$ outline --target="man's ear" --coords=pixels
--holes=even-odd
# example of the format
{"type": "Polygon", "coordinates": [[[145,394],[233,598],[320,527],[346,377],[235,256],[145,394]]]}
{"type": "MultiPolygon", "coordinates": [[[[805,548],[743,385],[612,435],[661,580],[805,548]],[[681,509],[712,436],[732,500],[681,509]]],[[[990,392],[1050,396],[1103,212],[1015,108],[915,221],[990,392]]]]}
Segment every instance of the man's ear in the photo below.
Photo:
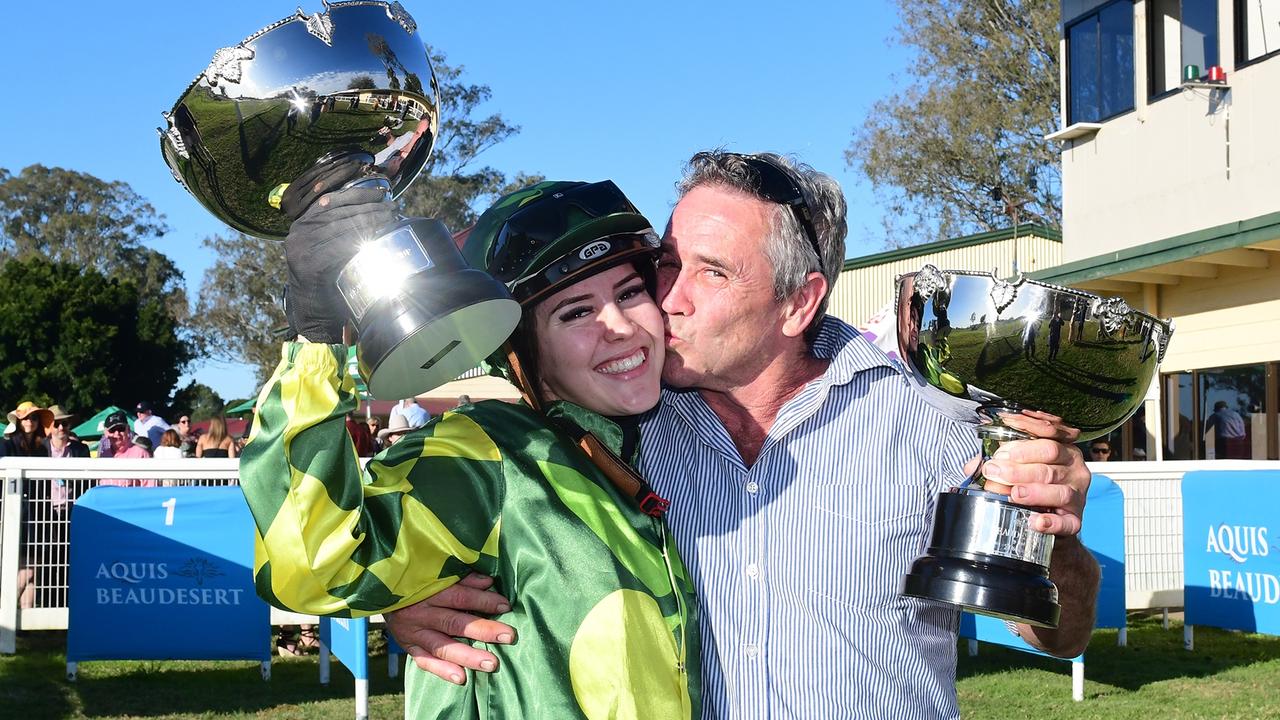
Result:
{"type": "Polygon", "coordinates": [[[828,285],[825,277],[821,272],[814,271],[809,273],[803,285],[784,301],[782,333],[788,337],[800,337],[814,320],[822,300],[826,296],[828,285]]]}

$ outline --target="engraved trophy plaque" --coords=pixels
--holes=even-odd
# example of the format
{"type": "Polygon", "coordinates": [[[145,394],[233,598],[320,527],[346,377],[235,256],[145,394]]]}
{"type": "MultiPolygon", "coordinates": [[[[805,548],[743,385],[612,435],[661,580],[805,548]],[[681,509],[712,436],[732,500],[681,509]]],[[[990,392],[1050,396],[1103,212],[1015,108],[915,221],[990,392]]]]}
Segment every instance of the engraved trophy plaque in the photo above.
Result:
{"type": "MultiPolygon", "coordinates": [[[[300,9],[236,44],[216,50],[210,63],[164,115],[168,126],[159,129],[161,152],[175,179],[209,211],[236,230],[255,236],[280,239],[287,235],[291,219],[279,209],[290,184],[342,167],[352,178],[344,184],[384,188],[390,197],[398,197],[422,171],[436,140],[439,119],[438,86],[415,21],[398,1],[355,0],[324,3],[324,10],[308,15],[300,9]]],[[[337,285],[358,333],[358,367],[373,397],[391,399],[411,397],[450,380],[474,366],[504,341],[519,320],[520,308],[501,283],[465,263],[448,229],[436,219],[406,218],[370,238],[350,238],[358,252],[340,274],[337,285]]]]}
{"type": "MultiPolygon", "coordinates": [[[[984,272],[944,271],[928,264],[921,271],[898,278],[899,351],[917,388],[924,392],[933,406],[975,423],[986,461],[1001,442],[1031,437],[1003,423],[1000,416],[1034,409],[1060,417],[1064,425],[1079,429],[1081,442],[1106,434],[1127,420],[1140,406],[1172,334],[1172,323],[1132,309],[1120,298],[1105,298],[1020,277],[1008,283],[984,272]]],[[[1048,627],[1057,627],[1060,610],[1048,570],[1054,537],[1031,529],[1028,518],[1038,510],[1010,502],[1009,496],[984,490],[980,467],[964,484],[938,496],[927,553],[915,561],[902,586],[905,595],[947,602],[973,612],[1048,627]]]]}

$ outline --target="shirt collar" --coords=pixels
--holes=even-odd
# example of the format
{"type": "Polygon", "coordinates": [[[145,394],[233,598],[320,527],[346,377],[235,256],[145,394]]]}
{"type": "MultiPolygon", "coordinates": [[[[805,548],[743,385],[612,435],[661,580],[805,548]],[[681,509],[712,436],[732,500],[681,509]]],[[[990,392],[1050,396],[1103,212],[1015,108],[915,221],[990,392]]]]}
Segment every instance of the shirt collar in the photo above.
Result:
{"type": "MultiPolygon", "coordinates": [[[[558,400],[544,404],[544,413],[550,420],[572,422],[582,429],[590,432],[613,453],[621,456],[623,441],[623,431],[620,425],[612,420],[568,401],[558,400]]],[[[622,458],[634,465],[635,458],[622,458]]]]}
{"type": "Polygon", "coordinates": [[[815,357],[831,361],[827,371],[821,381],[834,385],[848,384],[860,372],[876,368],[888,368],[901,373],[902,367],[891,359],[878,347],[866,339],[852,326],[837,318],[828,316],[823,319],[812,347],[812,353],[815,357]]]}
{"type": "MultiPolygon", "coordinates": [[[[829,361],[828,369],[815,382],[827,387],[847,384],[862,372],[878,368],[887,368],[901,375],[905,372],[900,364],[886,355],[881,349],[861,335],[854,327],[836,317],[828,316],[822,320],[817,337],[814,341],[811,350],[814,357],[829,361]]],[[[663,400],[691,421],[696,408],[706,408],[696,389],[679,389],[664,387],[663,400]]]]}

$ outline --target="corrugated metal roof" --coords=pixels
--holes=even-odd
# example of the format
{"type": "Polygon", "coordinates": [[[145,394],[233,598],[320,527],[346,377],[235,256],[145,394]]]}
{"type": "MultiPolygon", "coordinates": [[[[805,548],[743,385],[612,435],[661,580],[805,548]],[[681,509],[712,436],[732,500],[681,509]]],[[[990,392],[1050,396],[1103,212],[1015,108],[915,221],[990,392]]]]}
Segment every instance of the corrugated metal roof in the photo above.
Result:
{"type": "Polygon", "coordinates": [[[1062,240],[1060,231],[1039,224],[1030,224],[996,230],[891,250],[880,253],[847,259],[843,266],[843,271],[884,264],[901,260],[973,246],[978,246],[1015,237],[1034,236],[1058,242],[1062,240]]]}

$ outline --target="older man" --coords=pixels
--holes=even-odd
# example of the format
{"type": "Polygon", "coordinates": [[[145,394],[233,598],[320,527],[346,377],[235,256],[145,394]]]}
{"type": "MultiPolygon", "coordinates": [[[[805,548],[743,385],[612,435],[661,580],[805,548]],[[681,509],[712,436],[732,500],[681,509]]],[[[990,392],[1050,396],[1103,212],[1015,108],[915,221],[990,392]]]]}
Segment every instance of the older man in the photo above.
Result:
{"type": "MultiPolygon", "coordinates": [[[[845,201],[834,179],[776,156],[712,152],[693,157],[666,233],[658,274],[662,307],[668,318],[664,402],[644,427],[643,467],[656,490],[673,500],[669,519],[703,605],[703,688],[705,717],[957,717],[954,683],[957,612],[948,606],[900,595],[901,580],[925,546],[935,494],[962,481],[977,459],[973,428],[940,415],[909,387],[900,369],[845,323],[825,316],[825,304],[844,257],[845,201]]],[[[1042,439],[1007,444],[983,473],[1012,487],[1015,501],[1052,510],[1034,517],[1036,528],[1059,536],[1051,563],[1064,610],[1058,630],[1017,626],[1024,639],[1052,653],[1068,656],[1081,652],[1091,633],[1098,574],[1096,563],[1076,538],[1090,476],[1072,442],[1077,433],[1039,418],[1019,417],[1008,422],[1042,439]]],[[[497,666],[490,654],[446,639],[449,634],[500,643],[510,628],[448,609],[501,610],[501,600],[481,589],[485,579],[472,577],[434,599],[391,618],[397,636],[423,668],[458,682],[460,666],[489,670],[497,666]]]]}

